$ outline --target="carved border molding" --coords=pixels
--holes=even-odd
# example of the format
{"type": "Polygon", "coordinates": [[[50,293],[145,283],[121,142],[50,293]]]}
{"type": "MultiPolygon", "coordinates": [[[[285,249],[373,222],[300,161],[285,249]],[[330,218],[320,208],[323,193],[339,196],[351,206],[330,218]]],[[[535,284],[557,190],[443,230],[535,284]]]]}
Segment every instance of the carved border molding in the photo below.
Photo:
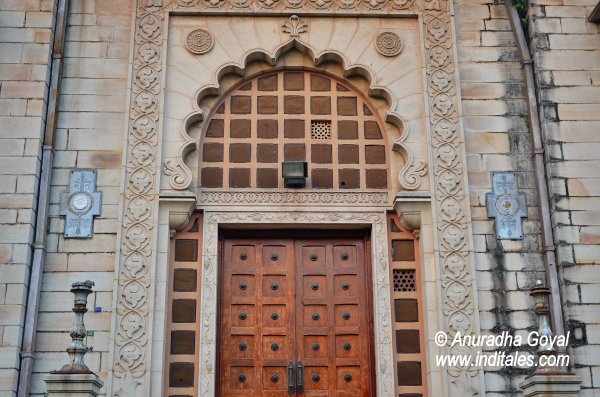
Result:
{"type": "Polygon", "coordinates": [[[348,213],[344,212],[205,212],[204,219],[203,254],[200,345],[200,371],[199,384],[201,397],[215,396],[216,339],[217,309],[218,230],[220,224],[364,224],[372,226],[372,253],[374,318],[377,384],[377,395],[393,397],[394,393],[394,371],[391,317],[391,303],[389,277],[389,267],[387,251],[387,233],[385,212],[348,213]]]}
{"type": "MultiPolygon", "coordinates": [[[[112,371],[107,393],[112,396],[146,396],[150,394],[151,352],[149,348],[154,292],[153,274],[156,266],[156,218],[158,211],[158,194],[157,177],[161,163],[159,155],[162,79],[162,65],[166,50],[163,46],[167,13],[178,9],[188,12],[209,12],[213,9],[270,13],[301,8],[308,11],[337,10],[341,16],[363,11],[384,12],[392,11],[422,15],[429,107],[430,155],[434,196],[433,211],[436,217],[436,260],[440,267],[444,327],[451,335],[458,331],[477,333],[478,323],[474,298],[472,246],[469,224],[469,202],[466,182],[464,142],[458,112],[457,80],[449,0],[182,0],[137,0],[133,68],[127,142],[123,211],[119,261],[115,286],[114,345],[111,351],[112,371]]],[[[473,396],[482,394],[482,376],[477,368],[449,367],[447,371],[446,389],[449,395],[473,396]]],[[[265,221],[272,219],[268,214],[247,214],[245,221],[251,221],[253,216],[265,221]]],[[[216,269],[216,257],[206,256],[204,265],[216,269]]],[[[214,299],[214,290],[203,290],[203,299],[214,299]]],[[[393,396],[393,389],[382,389],[379,396],[393,396]]],[[[203,327],[209,327],[212,319],[205,317],[203,327]]],[[[202,345],[201,357],[211,357],[202,345]]],[[[203,371],[209,370],[210,361],[203,362],[203,371]]],[[[203,396],[211,394],[202,389],[203,396]]],[[[393,378],[393,371],[385,376],[393,378]]],[[[335,217],[324,222],[335,222],[335,217]]],[[[389,289],[385,294],[389,301],[389,289]]],[[[385,295],[377,290],[377,296],[385,295]]],[[[206,224],[216,227],[215,222],[206,224]]]]}
{"type": "Polygon", "coordinates": [[[198,206],[227,205],[263,205],[267,206],[276,205],[296,205],[300,204],[309,205],[329,205],[333,204],[350,205],[382,206],[388,208],[391,204],[390,194],[386,192],[276,192],[261,191],[261,192],[226,190],[203,190],[198,193],[198,206]]]}

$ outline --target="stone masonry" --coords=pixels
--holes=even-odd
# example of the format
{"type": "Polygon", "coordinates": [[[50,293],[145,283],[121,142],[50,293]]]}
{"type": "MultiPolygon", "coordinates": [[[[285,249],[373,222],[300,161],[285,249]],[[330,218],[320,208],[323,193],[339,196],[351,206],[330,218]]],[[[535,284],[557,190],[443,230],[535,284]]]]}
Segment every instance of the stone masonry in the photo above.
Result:
{"type": "Polygon", "coordinates": [[[541,103],[542,128],[545,136],[547,167],[552,204],[554,231],[562,280],[563,299],[567,324],[573,335],[571,343],[575,373],[583,378],[582,389],[579,395],[587,397],[598,395],[600,388],[600,316],[590,314],[600,312],[600,176],[600,139],[598,135],[600,128],[600,25],[589,22],[587,18],[598,2],[594,0],[532,0],[529,12],[531,22],[529,28],[538,82],[538,90],[541,103]]]}
{"type": "Polygon", "coordinates": [[[49,79],[49,59],[51,50],[54,0],[2,0],[0,4],[0,396],[10,396],[16,391],[28,284],[34,230],[41,155],[41,144],[45,126],[46,95],[49,79]]]}

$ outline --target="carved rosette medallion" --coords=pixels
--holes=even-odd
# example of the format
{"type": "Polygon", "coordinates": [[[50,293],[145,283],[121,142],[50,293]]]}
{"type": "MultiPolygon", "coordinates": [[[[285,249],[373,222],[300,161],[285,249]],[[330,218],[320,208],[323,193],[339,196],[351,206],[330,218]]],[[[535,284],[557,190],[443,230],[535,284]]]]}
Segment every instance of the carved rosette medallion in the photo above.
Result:
{"type": "MultiPolygon", "coordinates": [[[[280,12],[292,9],[311,11],[344,9],[385,14],[399,10],[410,16],[417,14],[422,16],[429,113],[429,125],[432,158],[431,171],[435,189],[433,211],[442,215],[436,224],[438,238],[435,243],[440,272],[440,283],[444,298],[441,303],[445,331],[452,335],[456,332],[477,333],[477,311],[474,300],[472,245],[468,221],[469,199],[467,195],[463,139],[458,116],[456,69],[453,46],[449,0],[242,0],[137,0],[129,131],[127,136],[126,167],[118,275],[115,317],[115,338],[111,353],[112,373],[107,392],[111,397],[150,395],[150,342],[149,338],[153,312],[150,307],[155,289],[153,277],[156,260],[156,245],[157,231],[155,225],[158,193],[157,178],[160,169],[159,152],[161,107],[159,102],[164,84],[162,77],[163,58],[166,53],[164,34],[166,13],[174,9],[191,13],[221,8],[227,10],[233,6],[240,12],[280,12]]],[[[449,395],[483,396],[481,372],[478,368],[447,367],[447,388],[449,395]]],[[[200,353],[201,358],[200,397],[214,396],[215,346],[201,340],[200,353]]],[[[378,371],[378,395],[383,397],[394,396],[392,355],[380,359],[378,371]]],[[[216,280],[216,256],[208,255],[203,258],[203,276],[206,286],[202,291],[204,302],[215,302],[215,288],[208,287],[216,280]]],[[[206,335],[214,334],[215,307],[202,307],[202,332],[206,335]]],[[[291,20],[286,30],[293,39],[304,33],[300,21],[291,20]]],[[[217,235],[217,218],[205,225],[205,233],[214,240],[217,235]]],[[[384,345],[391,336],[391,328],[387,322],[384,332],[378,331],[384,345]]],[[[246,217],[270,221],[281,220],[258,213],[246,217]]],[[[377,250],[377,258],[387,257],[386,249],[377,250]]],[[[375,314],[389,316],[391,307],[375,314]]],[[[386,295],[382,302],[389,301],[389,285],[386,295]]],[[[376,229],[385,229],[375,221],[376,229]]],[[[322,221],[328,223],[334,222],[326,217],[322,221]]],[[[376,264],[387,266],[383,259],[376,264]]],[[[209,241],[209,247],[217,241],[209,241]]]]}
{"type": "Polygon", "coordinates": [[[208,31],[204,29],[197,29],[190,32],[187,36],[185,42],[186,48],[192,53],[199,55],[206,53],[211,50],[214,44],[214,40],[212,34],[208,31]]]}
{"type": "Polygon", "coordinates": [[[378,35],[376,39],[375,46],[378,52],[383,55],[387,57],[392,57],[400,54],[403,48],[403,44],[400,38],[396,33],[390,32],[383,32],[378,35]]]}

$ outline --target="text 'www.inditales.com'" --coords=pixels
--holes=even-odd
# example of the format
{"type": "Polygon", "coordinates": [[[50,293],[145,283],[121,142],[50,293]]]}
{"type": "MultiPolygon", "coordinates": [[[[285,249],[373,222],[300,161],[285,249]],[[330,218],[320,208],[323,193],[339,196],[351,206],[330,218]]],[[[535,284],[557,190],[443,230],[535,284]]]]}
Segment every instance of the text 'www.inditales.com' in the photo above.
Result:
{"type": "Polygon", "coordinates": [[[569,363],[569,354],[536,354],[537,350],[550,351],[564,350],[567,346],[569,339],[569,331],[566,335],[552,336],[542,335],[536,331],[530,332],[526,335],[512,335],[506,332],[496,335],[462,335],[459,331],[451,338],[444,330],[436,333],[434,340],[438,347],[448,347],[447,353],[435,355],[435,359],[437,367],[479,367],[483,368],[496,367],[511,367],[528,368],[540,366],[547,367],[567,367],[569,363]]]}

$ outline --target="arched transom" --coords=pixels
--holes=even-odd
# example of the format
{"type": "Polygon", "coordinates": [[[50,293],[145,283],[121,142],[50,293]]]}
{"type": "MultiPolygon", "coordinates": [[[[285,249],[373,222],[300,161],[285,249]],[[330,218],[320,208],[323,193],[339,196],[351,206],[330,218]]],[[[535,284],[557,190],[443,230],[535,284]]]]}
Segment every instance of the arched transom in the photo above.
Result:
{"type": "Polygon", "coordinates": [[[282,161],[306,161],[308,165],[307,189],[353,189],[358,190],[387,189],[389,184],[389,174],[387,142],[382,124],[374,108],[350,85],[329,75],[315,71],[299,70],[281,70],[260,75],[239,84],[217,102],[202,134],[200,185],[204,188],[246,188],[283,189],[282,161]]]}

